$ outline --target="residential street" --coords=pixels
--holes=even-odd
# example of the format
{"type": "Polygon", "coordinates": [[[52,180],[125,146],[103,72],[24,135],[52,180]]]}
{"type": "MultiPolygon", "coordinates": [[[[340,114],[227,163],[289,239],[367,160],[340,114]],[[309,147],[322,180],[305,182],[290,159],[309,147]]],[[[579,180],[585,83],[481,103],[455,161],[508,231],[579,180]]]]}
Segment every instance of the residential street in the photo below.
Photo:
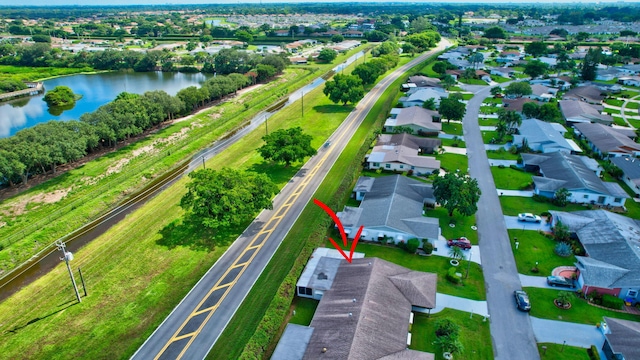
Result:
{"type": "Polygon", "coordinates": [[[479,243],[487,293],[487,300],[490,317],[490,327],[495,359],[504,360],[515,358],[525,360],[540,358],[537,348],[534,334],[529,315],[516,309],[513,292],[521,288],[520,281],[512,251],[503,214],[485,150],[478,123],[478,116],[481,103],[490,93],[490,86],[485,86],[469,101],[463,123],[464,136],[466,141],[470,175],[477,179],[482,192],[476,216],[479,238],[479,243]]]}

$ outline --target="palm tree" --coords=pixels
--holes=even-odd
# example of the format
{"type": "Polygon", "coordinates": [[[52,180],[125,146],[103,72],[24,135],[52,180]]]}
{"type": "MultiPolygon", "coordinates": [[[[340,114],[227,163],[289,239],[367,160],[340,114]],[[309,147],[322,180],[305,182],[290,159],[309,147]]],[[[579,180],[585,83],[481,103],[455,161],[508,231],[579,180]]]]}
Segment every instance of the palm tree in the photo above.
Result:
{"type": "Polygon", "coordinates": [[[457,260],[459,260],[463,258],[464,257],[464,253],[462,249],[460,247],[456,246],[452,246],[449,250],[449,255],[452,259],[457,260]]]}
{"type": "Polygon", "coordinates": [[[570,305],[570,302],[572,295],[570,292],[566,291],[560,291],[557,296],[555,300],[558,305],[562,307],[566,307],[566,306],[570,305]]]}

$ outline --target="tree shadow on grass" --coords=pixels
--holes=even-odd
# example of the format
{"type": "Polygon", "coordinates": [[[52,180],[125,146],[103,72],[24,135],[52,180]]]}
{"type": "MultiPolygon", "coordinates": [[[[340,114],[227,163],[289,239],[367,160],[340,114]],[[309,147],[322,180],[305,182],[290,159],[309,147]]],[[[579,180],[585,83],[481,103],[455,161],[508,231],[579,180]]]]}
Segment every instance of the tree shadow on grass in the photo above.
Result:
{"type": "Polygon", "coordinates": [[[349,113],[354,109],[353,105],[349,104],[345,106],[345,105],[340,104],[337,104],[333,105],[322,105],[314,106],[313,109],[319,113],[327,114],[330,113],[349,113]]]}
{"type": "Polygon", "coordinates": [[[260,173],[265,174],[269,177],[271,181],[278,185],[287,183],[299,170],[301,168],[302,162],[297,163],[291,166],[286,166],[282,163],[277,163],[264,161],[253,165],[248,170],[260,173]]]}
{"type": "Polygon", "coordinates": [[[207,228],[197,218],[187,215],[182,219],[178,219],[165,226],[160,232],[161,238],[156,241],[157,244],[172,249],[180,246],[199,251],[211,251],[220,246],[226,246],[232,243],[247,225],[246,223],[235,227],[222,227],[215,230],[207,228]]]}
{"type": "Polygon", "coordinates": [[[15,334],[22,329],[39,321],[48,318],[73,306],[79,303],[74,299],[58,305],[58,307],[63,306],[63,307],[47,315],[41,317],[37,317],[30,320],[22,325],[18,325],[13,328],[6,331],[5,333],[15,334]]]}

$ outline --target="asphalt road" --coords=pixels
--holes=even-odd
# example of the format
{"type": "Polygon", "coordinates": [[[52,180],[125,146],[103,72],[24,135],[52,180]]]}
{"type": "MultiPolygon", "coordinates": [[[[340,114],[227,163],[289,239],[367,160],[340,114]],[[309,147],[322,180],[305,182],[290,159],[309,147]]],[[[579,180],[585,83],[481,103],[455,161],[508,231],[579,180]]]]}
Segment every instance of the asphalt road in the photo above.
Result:
{"type": "Polygon", "coordinates": [[[273,210],[264,210],[212,267],[138,350],[131,359],[201,359],[205,358],[245,297],[306,205],[312,200],[312,196],[350,139],[383,91],[406,70],[446,47],[449,43],[443,40],[437,48],[411,61],[380,81],[364,98],[329,139],[332,145],[320,149],[317,155],[311,158],[274,199],[273,210]]]}
{"type": "Polygon", "coordinates": [[[504,218],[478,124],[478,116],[480,105],[485,97],[490,96],[490,86],[481,89],[468,103],[463,123],[464,136],[466,141],[470,175],[477,179],[482,193],[476,215],[482,264],[484,275],[490,321],[490,328],[493,344],[494,358],[500,360],[514,359],[525,360],[540,359],[529,314],[517,310],[514,299],[513,290],[522,289],[512,250],[504,218]]]}

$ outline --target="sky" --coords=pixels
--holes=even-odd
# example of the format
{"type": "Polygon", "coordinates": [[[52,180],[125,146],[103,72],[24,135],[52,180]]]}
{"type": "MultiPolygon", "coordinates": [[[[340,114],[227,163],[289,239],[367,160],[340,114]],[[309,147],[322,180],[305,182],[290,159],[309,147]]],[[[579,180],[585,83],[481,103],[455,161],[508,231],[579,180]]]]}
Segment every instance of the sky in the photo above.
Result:
{"type": "MultiPolygon", "coordinates": [[[[241,1],[235,0],[27,0],[22,2],[14,0],[0,0],[0,6],[14,6],[18,5],[33,6],[85,5],[151,5],[174,4],[230,4],[261,3],[294,3],[317,2],[334,2],[339,3],[350,2],[354,2],[354,0],[271,0],[245,0],[241,1]]],[[[477,0],[429,0],[425,1],[417,0],[392,0],[392,2],[447,3],[481,3],[494,4],[498,3],[502,4],[513,3],[560,3],[569,4],[573,3],[577,4],[588,3],[612,3],[616,2],[629,3],[639,2],[640,0],[630,1],[608,0],[582,0],[578,1],[574,0],[528,0],[524,1],[504,0],[481,1],[477,0]]],[[[358,2],[389,2],[389,0],[355,0],[358,2]]]]}

